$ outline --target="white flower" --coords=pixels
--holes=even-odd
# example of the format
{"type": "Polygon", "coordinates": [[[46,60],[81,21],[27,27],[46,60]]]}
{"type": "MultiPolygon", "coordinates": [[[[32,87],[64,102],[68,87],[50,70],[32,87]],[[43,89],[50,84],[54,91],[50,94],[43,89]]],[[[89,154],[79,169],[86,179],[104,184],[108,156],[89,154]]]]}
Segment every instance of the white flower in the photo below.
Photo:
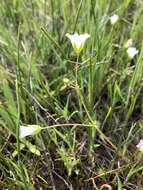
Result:
{"type": "Polygon", "coordinates": [[[38,125],[29,125],[27,126],[20,126],[20,138],[23,138],[30,135],[34,135],[40,132],[42,128],[38,125]]]}
{"type": "Polygon", "coordinates": [[[143,151],[143,139],[140,140],[140,141],[136,146],[142,153],[143,151]]]}
{"type": "Polygon", "coordinates": [[[84,46],[85,41],[90,37],[90,35],[86,33],[84,34],[79,35],[78,33],[75,33],[72,35],[68,33],[66,35],[70,40],[72,44],[73,48],[77,55],[78,54],[79,55],[82,50],[84,46]]]}
{"type": "Polygon", "coordinates": [[[133,59],[136,54],[138,54],[139,51],[134,47],[129,47],[126,52],[127,52],[128,55],[130,59],[133,59]]]}
{"type": "Polygon", "coordinates": [[[111,24],[113,25],[118,21],[119,17],[117,14],[115,14],[111,16],[110,19],[111,24]]]}
{"type": "Polygon", "coordinates": [[[133,40],[132,39],[128,39],[126,43],[125,44],[125,48],[128,48],[132,46],[133,44],[133,40]]]}

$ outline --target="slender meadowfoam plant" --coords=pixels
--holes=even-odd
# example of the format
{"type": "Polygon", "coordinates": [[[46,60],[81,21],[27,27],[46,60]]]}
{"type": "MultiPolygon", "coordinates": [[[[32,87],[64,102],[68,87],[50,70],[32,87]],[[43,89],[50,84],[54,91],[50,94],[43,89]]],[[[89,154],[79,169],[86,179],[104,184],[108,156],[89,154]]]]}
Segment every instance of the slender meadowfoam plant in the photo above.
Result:
{"type": "MultiPolygon", "coordinates": [[[[92,122],[92,117],[91,117],[89,112],[94,109],[92,107],[91,109],[92,101],[91,103],[92,89],[92,65],[90,60],[89,75],[89,99],[90,109],[89,111],[84,101],[83,96],[80,90],[81,85],[79,84],[78,83],[78,71],[79,57],[84,47],[85,41],[91,36],[87,33],[79,35],[78,33],[75,33],[72,35],[68,33],[66,35],[70,40],[72,44],[72,46],[77,56],[77,59],[75,68],[76,84],[76,90],[79,101],[80,110],[82,110],[82,104],[89,118],[90,122],[92,122]]],[[[89,145],[90,154],[93,147],[93,143],[95,135],[96,128],[90,128],[88,129],[89,145]]],[[[94,123],[95,125],[95,122],[94,123]]]]}

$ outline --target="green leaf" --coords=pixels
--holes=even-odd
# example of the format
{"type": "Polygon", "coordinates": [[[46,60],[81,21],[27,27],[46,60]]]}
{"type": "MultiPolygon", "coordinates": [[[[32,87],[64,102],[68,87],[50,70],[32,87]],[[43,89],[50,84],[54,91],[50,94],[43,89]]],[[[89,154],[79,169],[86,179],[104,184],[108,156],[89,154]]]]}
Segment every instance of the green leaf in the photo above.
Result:
{"type": "Polygon", "coordinates": [[[23,141],[25,142],[25,144],[31,153],[35,154],[39,156],[41,155],[39,154],[41,154],[36,145],[34,145],[27,141],[23,141]]]}
{"type": "Polygon", "coordinates": [[[122,184],[120,178],[118,176],[118,190],[122,190],[122,184]]]}
{"type": "MultiPolygon", "coordinates": [[[[18,153],[18,151],[16,150],[12,153],[12,157],[16,157],[18,153]]],[[[20,150],[22,150],[25,146],[25,145],[21,143],[20,146],[20,150]]]]}

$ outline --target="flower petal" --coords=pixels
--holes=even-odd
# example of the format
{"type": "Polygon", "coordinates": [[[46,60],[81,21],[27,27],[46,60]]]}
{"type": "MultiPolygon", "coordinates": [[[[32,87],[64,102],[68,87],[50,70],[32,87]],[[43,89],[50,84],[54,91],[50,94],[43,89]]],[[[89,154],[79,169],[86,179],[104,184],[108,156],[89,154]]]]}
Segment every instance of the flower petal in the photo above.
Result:
{"type": "Polygon", "coordinates": [[[130,59],[134,58],[135,55],[138,54],[139,50],[138,50],[134,47],[130,47],[127,49],[127,53],[130,59]]]}
{"type": "Polygon", "coordinates": [[[119,16],[116,14],[115,14],[111,16],[110,19],[111,24],[113,25],[119,20],[119,16]]]}
{"type": "Polygon", "coordinates": [[[29,125],[27,126],[20,126],[20,138],[23,138],[30,135],[34,135],[40,132],[42,128],[38,125],[29,125]]]}
{"type": "Polygon", "coordinates": [[[142,153],[143,151],[143,139],[140,140],[140,141],[136,146],[142,153]]]}
{"type": "Polygon", "coordinates": [[[86,33],[84,34],[79,35],[78,33],[75,33],[72,35],[68,33],[67,32],[66,37],[68,37],[69,38],[72,44],[74,50],[78,55],[80,53],[84,46],[85,41],[90,37],[90,35],[86,33]]]}

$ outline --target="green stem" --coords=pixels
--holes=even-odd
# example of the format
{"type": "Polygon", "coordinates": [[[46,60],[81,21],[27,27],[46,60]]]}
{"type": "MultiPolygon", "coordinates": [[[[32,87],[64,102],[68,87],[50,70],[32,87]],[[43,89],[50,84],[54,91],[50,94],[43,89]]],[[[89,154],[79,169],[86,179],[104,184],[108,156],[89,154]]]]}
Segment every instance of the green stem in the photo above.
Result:
{"type": "Polygon", "coordinates": [[[84,108],[89,120],[91,123],[93,128],[97,130],[97,131],[100,135],[102,138],[103,139],[107,141],[114,149],[115,150],[117,150],[117,147],[108,139],[109,138],[104,135],[104,134],[97,125],[96,120],[93,120],[90,114],[89,113],[89,112],[86,106],[83,98],[81,94],[80,90],[79,88],[79,92],[78,92],[81,99],[82,104],[84,108]]]}
{"type": "Polygon", "coordinates": [[[76,126],[83,127],[93,127],[97,130],[101,137],[103,139],[111,145],[114,149],[115,150],[117,150],[117,147],[107,138],[109,137],[106,137],[98,127],[95,120],[94,122],[88,112],[87,108],[86,107],[84,103],[84,107],[87,115],[89,119],[91,124],[83,124],[75,123],[71,124],[73,123],[66,124],[68,123],[64,124],[57,124],[45,127],[43,127],[43,131],[45,129],[50,129],[58,127],[63,127],[61,126],[66,127],[76,126]]]}
{"type": "Polygon", "coordinates": [[[93,104],[93,67],[91,62],[91,58],[90,60],[89,67],[89,81],[88,86],[89,84],[88,88],[89,92],[89,107],[91,112],[92,112],[93,104]]]}
{"type": "Polygon", "coordinates": [[[82,102],[80,100],[79,89],[80,87],[78,83],[78,70],[79,58],[79,54],[77,54],[77,58],[75,72],[76,79],[76,83],[75,87],[78,99],[79,107],[79,108],[80,111],[79,111],[81,118],[83,113],[82,110],[82,102]]]}
{"type": "Polygon", "coordinates": [[[54,4],[53,0],[50,1],[51,7],[51,11],[52,25],[52,31],[54,34],[54,4]]]}
{"type": "Polygon", "coordinates": [[[79,59],[79,55],[77,55],[76,68],[75,67],[76,73],[75,72],[76,79],[76,88],[78,85],[78,67],[79,59]]]}
{"type": "Polygon", "coordinates": [[[20,147],[19,132],[20,116],[20,106],[19,91],[19,82],[21,81],[20,72],[19,57],[19,43],[20,39],[19,41],[20,30],[20,26],[19,24],[18,33],[18,44],[17,57],[17,61],[16,76],[16,90],[17,106],[17,119],[16,132],[17,144],[18,160],[18,164],[20,161],[20,147]]]}
{"type": "Polygon", "coordinates": [[[16,91],[17,107],[17,116],[16,131],[17,148],[18,156],[18,165],[20,169],[22,178],[24,183],[25,189],[26,190],[28,189],[27,180],[26,182],[24,170],[22,164],[20,162],[20,140],[19,133],[20,133],[19,129],[20,123],[20,91],[19,91],[21,86],[21,82],[20,67],[20,57],[19,53],[20,45],[20,26],[19,24],[18,31],[18,41],[17,56],[17,61],[16,76],[16,91]]]}
{"type": "Polygon", "coordinates": [[[75,32],[78,20],[80,12],[82,6],[83,0],[81,0],[79,4],[79,5],[76,16],[73,29],[73,34],[75,32]]]}

